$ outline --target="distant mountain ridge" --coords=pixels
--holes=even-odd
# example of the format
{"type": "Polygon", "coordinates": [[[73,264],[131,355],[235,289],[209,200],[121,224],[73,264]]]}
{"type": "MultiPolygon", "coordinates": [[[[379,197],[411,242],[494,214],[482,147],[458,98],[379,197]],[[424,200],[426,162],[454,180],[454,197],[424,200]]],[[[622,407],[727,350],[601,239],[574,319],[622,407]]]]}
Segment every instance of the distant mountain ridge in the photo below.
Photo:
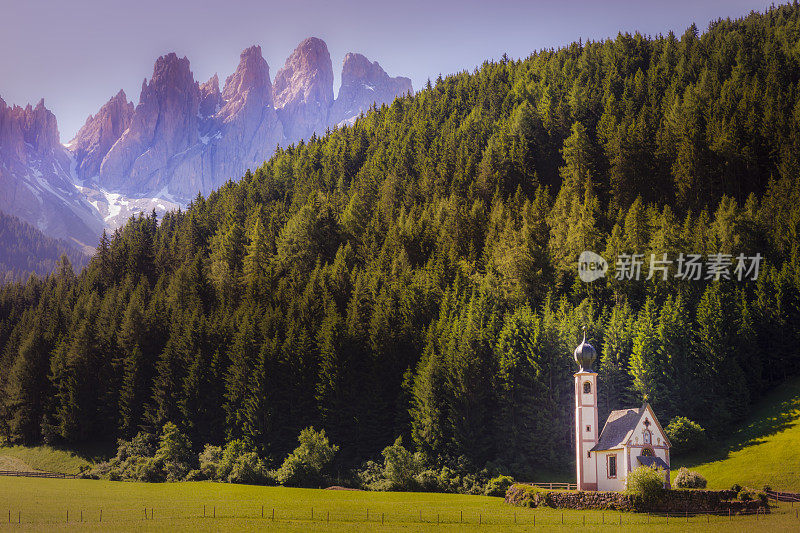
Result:
{"type": "Polygon", "coordinates": [[[32,274],[47,276],[53,271],[61,255],[66,255],[70,261],[75,272],[80,271],[87,263],[88,257],[79,247],[73,244],[46,236],[34,227],[13,216],[0,212],[0,283],[14,281],[25,281],[32,274]]]}
{"type": "Polygon", "coordinates": [[[299,44],[273,80],[259,45],[243,50],[237,69],[226,80],[221,91],[217,74],[202,84],[194,79],[189,60],[170,53],[157,58],[151,78],[143,81],[138,105],[134,105],[121,90],[92,115],[69,143],[61,145],[55,117],[41,102],[34,108],[9,107],[0,98],[0,208],[39,228],[45,234],[93,246],[103,228],[117,228],[132,214],[155,209],[159,213],[187,204],[199,193],[206,194],[269,159],[278,145],[286,145],[324,133],[327,128],[350,122],[373,105],[386,103],[413,90],[409,78],[392,78],[376,63],[359,54],[347,54],[343,62],[342,83],[338,98],[334,99],[332,62],[326,45],[321,39],[310,37],[299,44]]]}

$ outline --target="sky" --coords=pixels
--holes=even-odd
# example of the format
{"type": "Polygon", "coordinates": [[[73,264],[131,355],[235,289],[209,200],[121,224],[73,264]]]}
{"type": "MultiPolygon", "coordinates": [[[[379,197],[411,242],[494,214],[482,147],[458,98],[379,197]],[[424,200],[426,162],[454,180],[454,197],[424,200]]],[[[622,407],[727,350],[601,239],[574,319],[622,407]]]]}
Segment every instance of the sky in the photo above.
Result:
{"type": "Polygon", "coordinates": [[[773,0],[742,0],[600,1],[406,0],[399,2],[344,0],[329,2],[302,0],[125,0],[0,0],[0,96],[10,105],[34,104],[42,98],[58,119],[62,143],[71,139],[83,123],[122,87],[132,102],[137,103],[143,78],[150,78],[156,57],[172,51],[189,58],[195,79],[203,82],[218,72],[221,82],[236,69],[242,49],[259,43],[273,78],[297,44],[309,35],[325,39],[331,54],[335,78],[334,92],[338,91],[341,66],[345,53],[359,52],[380,63],[390,76],[409,76],[417,90],[429,79],[478,66],[486,59],[499,59],[505,52],[512,58],[526,57],[535,50],[560,47],[578,40],[601,40],[625,32],[639,32],[652,36],[673,31],[680,36],[692,22],[703,32],[713,20],[766,10],[773,0]]]}

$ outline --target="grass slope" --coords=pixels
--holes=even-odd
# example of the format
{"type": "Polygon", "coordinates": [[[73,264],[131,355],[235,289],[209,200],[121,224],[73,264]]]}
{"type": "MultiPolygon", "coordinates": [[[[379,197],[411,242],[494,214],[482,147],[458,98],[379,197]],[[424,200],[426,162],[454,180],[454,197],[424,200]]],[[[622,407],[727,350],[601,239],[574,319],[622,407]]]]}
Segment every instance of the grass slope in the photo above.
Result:
{"type": "Polygon", "coordinates": [[[23,446],[2,446],[0,450],[0,470],[28,471],[33,470],[71,474],[76,474],[80,472],[81,467],[90,465],[89,461],[74,452],[58,449],[48,446],[27,447],[23,446]]]}
{"type": "Polygon", "coordinates": [[[800,492],[800,461],[797,454],[800,449],[800,378],[795,378],[783,384],[758,403],[739,429],[723,443],[712,444],[712,450],[684,461],[675,461],[675,466],[685,465],[707,477],[709,488],[729,488],[735,483],[756,488],[769,484],[773,489],[800,492]]]}
{"type": "Polygon", "coordinates": [[[748,531],[767,527],[772,531],[797,531],[800,519],[786,503],[768,517],[709,517],[705,515],[683,518],[649,517],[643,514],[591,511],[565,511],[517,508],[505,504],[501,498],[429,493],[386,493],[266,487],[199,482],[153,484],[102,481],[19,478],[1,478],[0,483],[0,529],[29,530],[136,531],[247,531],[251,530],[304,531],[531,531],[535,527],[556,530],[618,531],[622,530],[675,531],[748,531]],[[146,507],[153,518],[143,519],[146,507]],[[275,520],[270,519],[275,508],[275,520]]]}

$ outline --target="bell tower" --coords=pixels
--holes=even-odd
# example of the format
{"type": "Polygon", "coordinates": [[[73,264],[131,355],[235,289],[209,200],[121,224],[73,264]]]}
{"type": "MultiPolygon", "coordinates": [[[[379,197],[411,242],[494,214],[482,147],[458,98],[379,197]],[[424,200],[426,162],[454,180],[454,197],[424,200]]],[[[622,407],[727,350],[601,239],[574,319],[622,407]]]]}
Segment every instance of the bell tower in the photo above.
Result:
{"type": "Polygon", "coordinates": [[[578,490],[597,490],[597,477],[596,454],[589,452],[597,442],[599,434],[598,421],[597,382],[597,373],[593,371],[591,366],[596,358],[596,351],[586,340],[585,326],[583,342],[574,350],[574,357],[580,368],[578,372],[574,374],[575,382],[575,431],[576,451],[577,485],[578,490]]]}

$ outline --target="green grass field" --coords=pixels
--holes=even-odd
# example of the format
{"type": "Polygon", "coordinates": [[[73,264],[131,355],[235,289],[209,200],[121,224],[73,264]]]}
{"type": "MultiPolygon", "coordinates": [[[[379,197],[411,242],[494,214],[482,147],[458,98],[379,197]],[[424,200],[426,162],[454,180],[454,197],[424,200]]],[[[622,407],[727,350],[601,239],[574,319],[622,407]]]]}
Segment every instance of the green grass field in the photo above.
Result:
{"type": "Polygon", "coordinates": [[[797,454],[800,449],[800,379],[793,379],[778,388],[759,402],[735,434],[725,442],[715,445],[705,453],[673,465],[677,466],[684,465],[706,477],[709,488],[729,488],[735,483],[756,488],[768,485],[777,490],[800,492],[800,461],[797,454]]]}
{"type": "Polygon", "coordinates": [[[71,474],[79,474],[81,467],[90,465],[88,460],[73,452],[54,448],[47,446],[30,447],[20,446],[2,446],[0,450],[0,470],[28,471],[33,470],[71,474]]]}
{"type": "Polygon", "coordinates": [[[324,531],[528,531],[535,527],[560,530],[617,531],[648,527],[653,531],[751,531],[757,528],[769,528],[773,531],[798,531],[800,520],[793,509],[784,504],[768,517],[708,517],[704,515],[685,517],[649,517],[645,514],[591,511],[565,511],[515,508],[505,504],[501,498],[425,493],[386,493],[262,487],[202,482],[155,484],[81,480],[0,478],[0,529],[27,530],[155,531],[176,530],[223,531],[229,530],[324,531]],[[152,518],[144,519],[145,508],[152,514],[152,518]]]}

